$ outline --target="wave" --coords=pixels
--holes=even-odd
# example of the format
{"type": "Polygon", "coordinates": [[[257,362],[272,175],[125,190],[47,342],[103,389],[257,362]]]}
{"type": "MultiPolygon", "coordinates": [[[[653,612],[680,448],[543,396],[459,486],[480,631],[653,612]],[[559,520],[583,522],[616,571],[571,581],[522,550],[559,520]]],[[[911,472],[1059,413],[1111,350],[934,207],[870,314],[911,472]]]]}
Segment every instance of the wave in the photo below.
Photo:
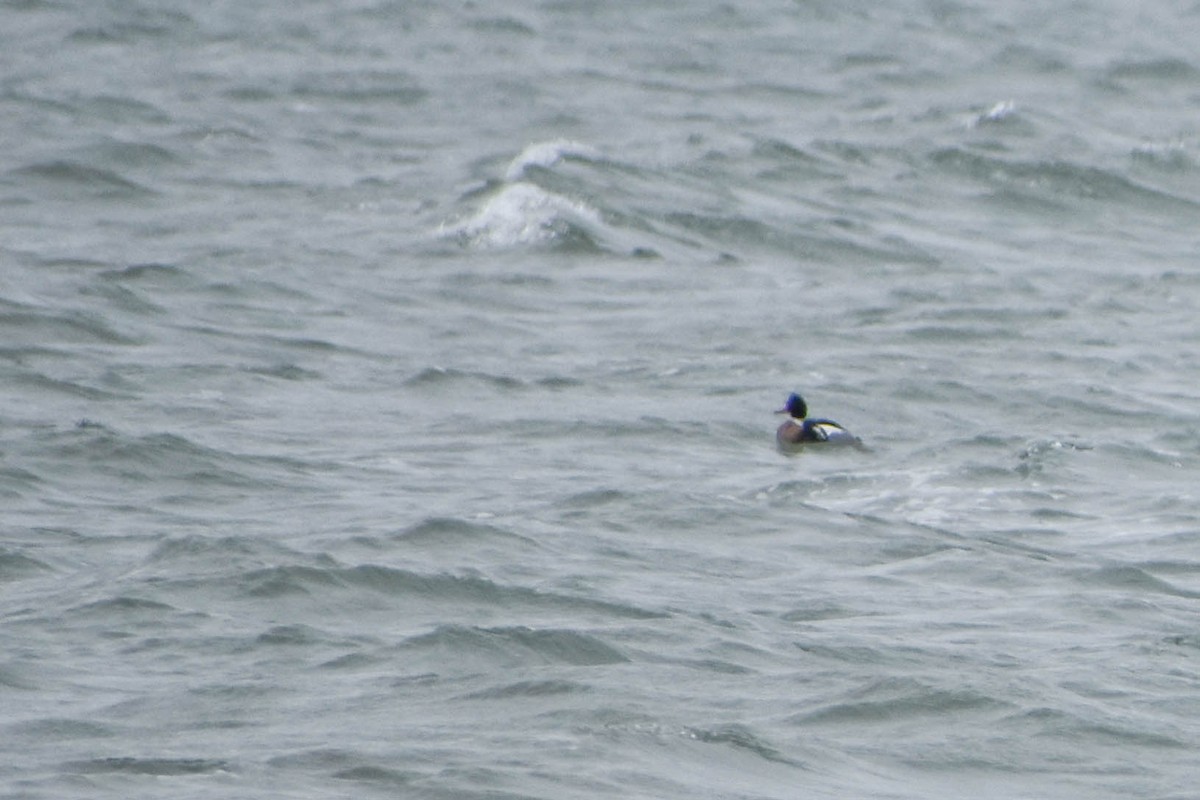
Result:
{"type": "Polygon", "coordinates": [[[604,225],[599,212],[587,204],[545,190],[531,183],[520,182],[504,186],[489,198],[475,215],[463,222],[443,228],[441,234],[475,248],[508,248],[518,246],[555,244],[559,248],[582,251],[600,251],[597,237],[604,225]]]}
{"type": "Polygon", "coordinates": [[[1012,160],[959,147],[948,147],[931,153],[930,160],[934,167],[947,173],[979,181],[1003,193],[1016,193],[1055,207],[1064,208],[1066,201],[1082,200],[1109,203],[1122,203],[1144,208],[1193,213],[1200,207],[1200,201],[1144,184],[1113,170],[1061,160],[1028,161],[1012,160]]]}
{"type": "Polygon", "coordinates": [[[325,595],[336,590],[365,590],[391,596],[412,596],[428,601],[463,603],[478,607],[501,608],[527,607],[542,610],[594,612],[605,618],[642,619],[662,618],[665,614],[622,603],[542,591],[527,587],[501,584],[477,575],[430,574],[380,565],[365,564],[353,567],[320,567],[296,565],[270,567],[252,570],[232,579],[246,595],[256,597],[276,597],[288,595],[325,595]]]}
{"type": "Polygon", "coordinates": [[[801,763],[786,756],[777,748],[767,742],[743,725],[728,725],[720,728],[686,728],[683,732],[685,736],[701,743],[727,746],[739,751],[744,751],[768,761],[797,766],[801,763]]]}
{"type": "Polygon", "coordinates": [[[182,163],[186,160],[178,153],[161,145],[144,142],[111,140],[90,147],[85,151],[91,160],[117,168],[161,168],[182,163]]]}
{"type": "Polygon", "coordinates": [[[1042,706],[1026,709],[1008,716],[999,722],[1000,728],[1017,728],[1022,737],[1047,742],[1069,743],[1073,752],[1079,752],[1091,742],[1100,742],[1121,747],[1135,746],[1184,750],[1193,746],[1185,738],[1162,732],[1171,728],[1153,729],[1160,727],[1148,721],[1134,717],[1116,718],[1094,707],[1080,707],[1078,711],[1042,706]]]}
{"type": "Polygon", "coordinates": [[[218,497],[242,500],[261,492],[295,485],[313,465],[268,455],[241,454],[201,445],[175,433],[126,434],[85,419],[70,430],[53,430],[35,433],[21,443],[22,469],[34,476],[41,486],[105,493],[119,491],[125,502],[135,504],[169,499],[170,503],[209,505],[218,497]]]}
{"type": "Polygon", "coordinates": [[[516,544],[522,546],[536,546],[536,541],[493,525],[472,522],[450,517],[434,517],[422,521],[408,527],[396,535],[396,539],[409,544],[460,547],[467,544],[483,541],[492,541],[516,544]]]}
{"type": "MultiPolygon", "coordinates": [[[[645,245],[645,235],[653,229],[642,221],[642,213],[630,214],[600,208],[591,198],[620,196],[628,186],[626,178],[637,178],[643,171],[610,161],[598,149],[570,139],[531,143],[506,166],[503,179],[491,180],[462,198],[480,204],[474,211],[456,220],[441,224],[435,235],[477,249],[550,248],[557,252],[584,253],[613,253],[640,258],[658,257],[658,249],[645,245]],[[555,169],[567,163],[590,168],[570,171],[555,169]]],[[[650,185],[661,182],[656,175],[641,175],[650,185]]]]}
{"type": "MultiPolygon", "coordinates": [[[[39,560],[32,558],[14,550],[0,547],[0,584],[53,571],[51,566],[39,560]]],[[[4,473],[0,473],[1,478],[4,473]]]]}
{"type": "Polygon", "coordinates": [[[151,285],[155,287],[182,286],[191,287],[194,283],[189,273],[176,265],[160,263],[139,263],[123,267],[106,270],[99,275],[102,280],[121,283],[126,282],[151,285]]]}
{"type": "MultiPolygon", "coordinates": [[[[43,401],[50,395],[59,395],[96,401],[121,399],[127,396],[122,393],[100,389],[76,382],[58,379],[26,371],[22,371],[8,378],[7,385],[10,390],[18,387],[28,390],[43,401]]],[[[40,352],[31,348],[18,348],[10,354],[18,356],[40,352]]],[[[3,353],[2,357],[10,353],[3,353]]]]}
{"type": "Polygon", "coordinates": [[[883,261],[935,265],[938,259],[920,247],[895,236],[881,237],[871,230],[850,230],[838,220],[797,227],[793,214],[778,215],[778,202],[765,183],[779,183],[781,191],[790,192],[795,180],[828,179],[839,170],[831,161],[777,140],[763,140],[750,147],[754,176],[729,165],[745,163],[745,159],[731,159],[722,153],[704,155],[698,162],[662,168],[623,163],[606,158],[593,147],[569,139],[531,144],[508,164],[503,180],[493,180],[464,197],[480,205],[464,218],[441,225],[436,235],[475,249],[538,247],[568,252],[607,253],[639,258],[658,258],[675,253],[692,260],[698,253],[720,262],[740,260],[736,250],[752,253],[767,251],[818,261],[858,260],[868,264],[883,261]],[[717,198],[711,198],[714,181],[725,187],[717,198]]]}
{"type": "Polygon", "coordinates": [[[51,344],[105,344],[122,345],[135,344],[138,340],[122,334],[101,320],[97,314],[84,312],[53,312],[27,307],[13,306],[12,310],[0,311],[0,332],[6,349],[22,343],[43,348],[51,344]]]}
{"type": "Polygon", "coordinates": [[[487,688],[465,694],[462,699],[477,700],[500,700],[519,699],[585,693],[591,690],[587,685],[571,681],[551,679],[520,681],[487,688]]]}
{"type": "Polygon", "coordinates": [[[147,615],[154,617],[176,611],[174,607],[160,602],[136,597],[122,596],[117,596],[85,604],[71,609],[73,613],[104,618],[147,615]]]}
{"type": "Polygon", "coordinates": [[[524,664],[564,664],[578,666],[596,666],[623,663],[631,660],[616,648],[591,635],[564,629],[535,629],[523,626],[488,628],[457,625],[442,625],[429,633],[411,637],[402,643],[401,649],[411,654],[419,652],[435,652],[440,661],[470,658],[513,665],[524,664]]]}
{"type": "Polygon", "coordinates": [[[1130,81],[1178,82],[1191,88],[1200,74],[1200,70],[1187,61],[1179,58],[1166,57],[1155,59],[1118,61],[1110,66],[1106,73],[1107,78],[1115,82],[1130,81]]]}
{"type": "Polygon", "coordinates": [[[1017,116],[1017,109],[1013,100],[1004,100],[996,103],[986,111],[978,114],[970,119],[967,128],[977,128],[986,125],[1009,122],[1017,116]]]}
{"type": "Polygon", "coordinates": [[[117,730],[88,720],[52,717],[21,722],[6,727],[13,734],[35,738],[43,738],[61,742],[76,739],[105,738],[117,735],[117,730]]]}
{"type": "Polygon", "coordinates": [[[217,537],[194,535],[188,535],[169,538],[159,543],[146,558],[146,563],[168,565],[170,571],[185,574],[195,573],[198,565],[211,561],[224,570],[232,560],[242,559],[251,560],[294,558],[296,554],[288,548],[262,537],[234,536],[221,536],[217,537]]]}
{"type": "Polygon", "coordinates": [[[402,385],[415,388],[424,387],[434,387],[458,383],[464,381],[481,383],[496,389],[515,389],[524,386],[524,381],[505,375],[499,375],[478,371],[436,367],[427,367],[406,379],[402,385]]]}
{"type": "Polygon", "coordinates": [[[901,678],[889,678],[876,681],[860,689],[853,690],[840,700],[826,703],[792,716],[789,720],[795,725],[832,725],[847,724],[856,726],[886,722],[902,725],[907,722],[931,717],[960,716],[970,713],[985,713],[1009,707],[1008,703],[991,696],[967,689],[947,690],[931,686],[915,679],[901,678]]]}
{"type": "Polygon", "coordinates": [[[565,159],[573,159],[585,161],[597,161],[601,159],[601,153],[591,146],[570,140],[556,140],[528,145],[509,165],[504,178],[510,183],[518,181],[524,177],[527,170],[534,168],[548,168],[565,159]]]}
{"type": "Polygon", "coordinates": [[[297,97],[336,102],[361,103],[385,102],[401,106],[409,106],[418,104],[429,96],[429,92],[417,84],[413,76],[405,72],[386,70],[359,70],[335,71],[321,70],[299,76],[291,88],[291,93],[297,97]]]}
{"type": "Polygon", "coordinates": [[[474,370],[465,370],[441,367],[426,367],[405,380],[403,386],[414,388],[433,388],[456,385],[462,383],[474,383],[502,390],[514,390],[534,387],[552,389],[565,389],[581,385],[581,380],[559,376],[549,376],[532,380],[474,370]]]}
{"type": "Polygon", "coordinates": [[[152,6],[146,9],[131,10],[125,15],[115,13],[102,24],[90,24],[79,27],[70,34],[70,39],[85,42],[136,44],[145,47],[148,41],[160,38],[181,39],[195,33],[199,26],[195,18],[187,13],[176,10],[159,9],[152,6]]]}
{"type": "Polygon", "coordinates": [[[229,761],[214,759],[164,758],[109,757],[68,763],[63,766],[68,770],[86,774],[105,773],[120,773],[161,777],[195,775],[217,772],[230,772],[233,768],[229,761]]]}
{"type": "Polygon", "coordinates": [[[1189,599],[1200,599],[1200,591],[1182,588],[1152,574],[1141,567],[1130,565],[1108,565],[1103,567],[1085,569],[1080,577],[1083,583],[1103,588],[1133,592],[1139,597],[1157,594],[1189,599]]]}
{"type": "Polygon", "coordinates": [[[1180,173],[1188,173],[1196,169],[1197,163],[1192,153],[1195,149],[1195,142],[1190,142],[1180,139],[1172,139],[1167,141],[1147,142],[1134,147],[1131,153],[1131,157],[1135,163],[1153,168],[1169,175],[1180,173]]]}
{"type": "Polygon", "coordinates": [[[156,194],[153,190],[134,181],[113,170],[96,167],[68,160],[57,160],[35,164],[13,170],[7,173],[27,184],[39,184],[49,189],[71,192],[83,191],[96,196],[112,199],[132,199],[156,194]]]}
{"type": "MultiPolygon", "coordinates": [[[[328,748],[301,750],[270,758],[267,762],[272,768],[286,770],[300,769],[329,771],[335,779],[382,785],[390,789],[408,786],[424,775],[419,772],[398,770],[391,766],[381,766],[360,752],[328,748]]],[[[421,796],[433,796],[426,792],[420,792],[421,796]]]]}

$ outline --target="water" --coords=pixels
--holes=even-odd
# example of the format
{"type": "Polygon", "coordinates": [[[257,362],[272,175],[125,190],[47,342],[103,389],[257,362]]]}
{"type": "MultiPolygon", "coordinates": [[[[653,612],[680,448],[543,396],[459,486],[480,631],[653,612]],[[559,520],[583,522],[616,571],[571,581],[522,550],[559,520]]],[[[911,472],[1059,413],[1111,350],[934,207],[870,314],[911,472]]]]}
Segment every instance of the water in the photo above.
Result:
{"type": "Polygon", "coordinates": [[[870,3],[642,4],[636,10],[583,3],[84,3],[27,0],[0,5],[0,771],[1,797],[841,798],[1194,796],[1200,579],[1196,501],[1200,177],[1195,4],[870,3]],[[775,452],[772,413],[793,389],[866,440],[868,452],[775,452]]]}

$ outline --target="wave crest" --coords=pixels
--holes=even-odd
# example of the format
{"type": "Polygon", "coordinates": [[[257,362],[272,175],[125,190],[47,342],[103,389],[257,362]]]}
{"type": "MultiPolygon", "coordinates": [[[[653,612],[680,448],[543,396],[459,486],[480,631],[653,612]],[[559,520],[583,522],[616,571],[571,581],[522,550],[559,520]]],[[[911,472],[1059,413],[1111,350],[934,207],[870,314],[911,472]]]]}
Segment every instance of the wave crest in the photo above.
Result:
{"type": "Polygon", "coordinates": [[[586,249],[597,249],[593,233],[603,226],[599,212],[586,204],[549,192],[529,183],[519,182],[505,186],[490,198],[474,216],[456,225],[443,229],[444,235],[462,240],[465,244],[476,247],[497,248],[554,243],[586,249]]]}
{"type": "Polygon", "coordinates": [[[528,146],[511,162],[506,172],[505,181],[515,182],[523,178],[526,170],[532,167],[548,168],[564,159],[575,159],[589,161],[601,159],[599,151],[589,145],[569,140],[557,140],[553,141],[536,143],[528,146]]]}

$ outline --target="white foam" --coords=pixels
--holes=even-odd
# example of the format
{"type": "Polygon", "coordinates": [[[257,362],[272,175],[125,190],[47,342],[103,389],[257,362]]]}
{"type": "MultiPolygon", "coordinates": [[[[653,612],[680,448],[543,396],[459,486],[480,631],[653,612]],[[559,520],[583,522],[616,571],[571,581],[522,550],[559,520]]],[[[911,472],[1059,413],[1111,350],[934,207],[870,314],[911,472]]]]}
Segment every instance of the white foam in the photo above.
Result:
{"type": "Polygon", "coordinates": [[[1000,122],[1014,116],[1017,112],[1015,104],[1012,100],[999,101],[987,111],[974,117],[969,122],[967,126],[973,128],[982,125],[990,123],[1000,122]]]}
{"type": "Polygon", "coordinates": [[[571,157],[592,160],[599,158],[601,154],[593,147],[571,140],[554,140],[554,141],[535,143],[528,146],[511,162],[506,172],[505,179],[510,182],[519,180],[530,167],[548,168],[564,158],[571,157]]]}
{"type": "Polygon", "coordinates": [[[529,183],[519,182],[506,186],[490,198],[474,216],[457,225],[444,228],[442,234],[466,239],[471,245],[486,247],[506,247],[544,243],[563,235],[572,226],[595,230],[603,225],[599,213],[589,206],[547,191],[529,183]]]}

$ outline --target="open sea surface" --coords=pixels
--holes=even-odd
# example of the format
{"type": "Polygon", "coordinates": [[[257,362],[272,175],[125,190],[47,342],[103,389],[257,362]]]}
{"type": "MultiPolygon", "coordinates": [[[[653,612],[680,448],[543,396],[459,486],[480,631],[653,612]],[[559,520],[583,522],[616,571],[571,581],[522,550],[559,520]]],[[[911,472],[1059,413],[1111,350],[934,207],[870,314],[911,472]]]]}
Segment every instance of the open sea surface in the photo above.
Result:
{"type": "Polygon", "coordinates": [[[425,798],[429,799],[1200,798],[1200,6],[1193,0],[1063,2],[958,0],[602,3],[578,2],[7,0],[0,2],[0,798],[425,798]],[[863,438],[866,450],[776,451],[774,412],[792,390],[863,438]]]}

